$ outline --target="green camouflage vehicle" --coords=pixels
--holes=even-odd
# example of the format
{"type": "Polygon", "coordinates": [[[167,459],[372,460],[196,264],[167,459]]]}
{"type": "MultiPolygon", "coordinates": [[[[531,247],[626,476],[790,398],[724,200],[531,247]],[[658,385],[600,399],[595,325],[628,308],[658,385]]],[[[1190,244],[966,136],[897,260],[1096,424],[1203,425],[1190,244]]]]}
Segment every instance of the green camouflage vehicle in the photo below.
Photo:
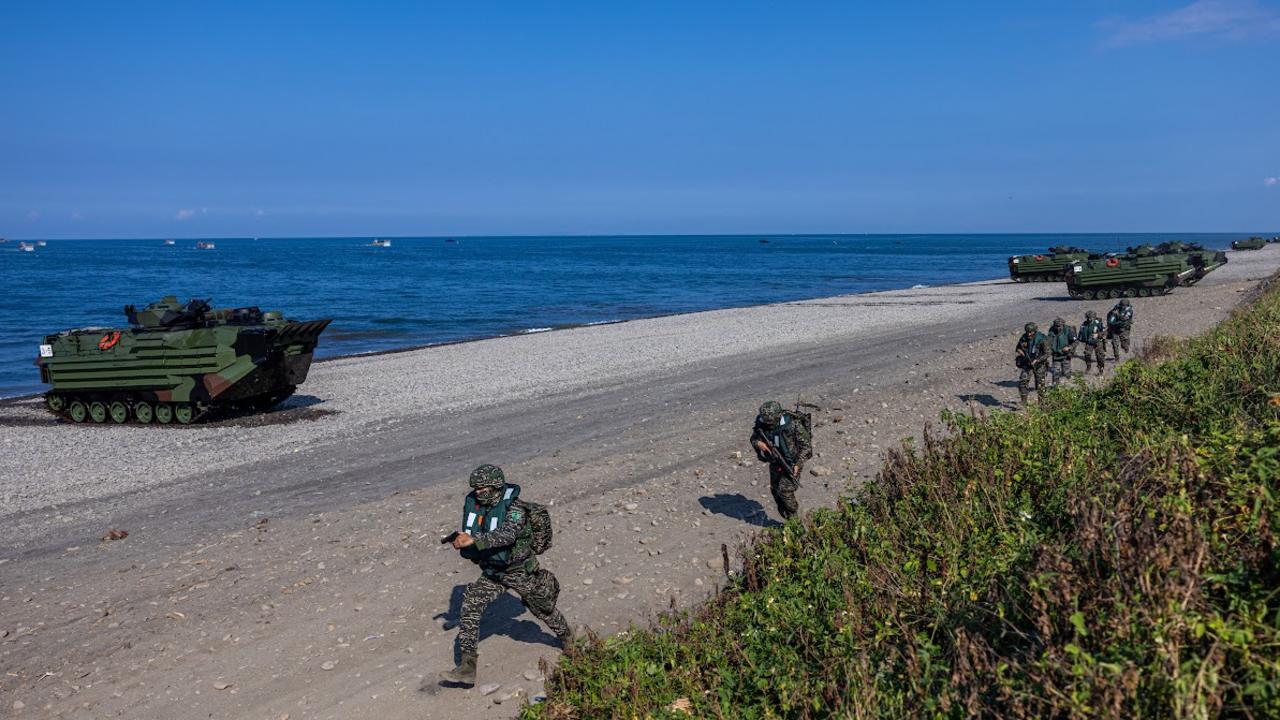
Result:
{"type": "Polygon", "coordinates": [[[1063,279],[1066,266],[1073,261],[1086,259],[1097,256],[1081,248],[1069,246],[1056,246],[1048,249],[1048,253],[1043,255],[1022,255],[1008,257],[1009,277],[1016,282],[1043,282],[1063,279]]]}
{"type": "Polygon", "coordinates": [[[87,328],[67,331],[45,337],[38,360],[42,381],[52,386],[45,396],[48,410],[73,422],[188,424],[219,410],[265,410],[288,398],[306,378],[319,336],[331,320],[327,319],[305,322],[285,320],[279,311],[262,312],[258,307],[212,309],[206,301],[193,299],[184,305],[171,295],[138,311],[131,305],[123,308],[131,328],[87,328]]]}
{"type": "Polygon", "coordinates": [[[1067,268],[1066,281],[1070,297],[1077,299],[1097,299],[1127,297],[1144,297],[1167,294],[1174,286],[1194,284],[1210,272],[1227,262],[1225,252],[1206,250],[1197,244],[1174,242],[1155,246],[1145,245],[1134,248],[1124,254],[1117,254],[1102,258],[1074,262],[1067,268]]]}
{"type": "Polygon", "coordinates": [[[1268,242],[1264,238],[1255,236],[1245,240],[1238,240],[1231,243],[1232,250],[1256,250],[1264,248],[1268,242]]]}

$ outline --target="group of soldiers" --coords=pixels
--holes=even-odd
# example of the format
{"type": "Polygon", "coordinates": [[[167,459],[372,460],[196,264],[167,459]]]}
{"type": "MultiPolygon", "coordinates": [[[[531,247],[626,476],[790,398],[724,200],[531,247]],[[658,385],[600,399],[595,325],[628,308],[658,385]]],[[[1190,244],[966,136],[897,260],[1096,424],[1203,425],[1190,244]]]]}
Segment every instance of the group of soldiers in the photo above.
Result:
{"type": "Polygon", "coordinates": [[[1018,390],[1023,404],[1027,404],[1033,378],[1037,395],[1042,400],[1048,374],[1052,373],[1054,386],[1071,377],[1071,361],[1079,344],[1084,346],[1082,354],[1088,374],[1096,361],[1099,375],[1103,374],[1106,360],[1106,343],[1110,342],[1113,361],[1118,361],[1121,351],[1129,353],[1134,310],[1128,299],[1122,299],[1108,313],[1104,324],[1093,310],[1087,311],[1082,325],[1077,329],[1066,324],[1062,317],[1055,318],[1047,333],[1041,333],[1036,323],[1027,323],[1015,349],[1015,363],[1019,370],[1018,390]]]}
{"type": "MultiPolygon", "coordinates": [[[[441,672],[438,679],[446,685],[474,686],[476,680],[480,620],[487,607],[507,590],[517,593],[526,609],[550,628],[563,648],[572,638],[571,628],[556,605],[561,586],[555,576],[539,564],[538,555],[550,547],[550,519],[546,507],[521,499],[519,486],[508,482],[501,468],[487,463],[476,468],[469,477],[470,492],[463,501],[462,529],[442,539],[478,566],[482,575],[465,588],[458,623],[458,642],[461,660],[454,669],[441,672]]],[[[759,408],[749,443],[760,461],[769,464],[771,490],[780,515],[786,520],[800,512],[796,495],[804,462],[812,457],[812,431],[807,413],[786,411],[777,401],[767,401],[759,408]]]]}
{"type": "MultiPolygon", "coordinates": [[[[505,591],[514,591],[528,610],[551,629],[561,646],[571,641],[573,631],[556,605],[561,586],[554,574],[539,565],[538,555],[550,547],[550,519],[546,507],[521,499],[519,486],[508,482],[501,468],[487,463],[476,468],[469,477],[470,492],[463,501],[462,530],[442,539],[480,567],[481,576],[465,588],[458,623],[461,661],[454,669],[441,672],[438,679],[447,684],[474,685],[476,677],[480,621],[485,609],[505,591]]],[[[1071,376],[1071,361],[1081,344],[1087,373],[1097,364],[1099,375],[1105,371],[1107,341],[1111,346],[1113,361],[1129,351],[1133,312],[1129,299],[1123,299],[1107,313],[1105,324],[1091,309],[1078,329],[1067,324],[1062,317],[1055,318],[1047,333],[1041,333],[1035,323],[1027,323],[1015,349],[1015,361],[1020,370],[1018,386],[1023,403],[1027,403],[1033,378],[1036,392],[1042,397],[1048,373],[1052,372],[1054,385],[1071,376]]],[[[749,442],[759,461],[768,464],[771,491],[780,516],[785,520],[798,515],[799,505],[796,496],[804,463],[813,456],[812,431],[808,413],[786,410],[775,400],[760,405],[749,442]]]]}

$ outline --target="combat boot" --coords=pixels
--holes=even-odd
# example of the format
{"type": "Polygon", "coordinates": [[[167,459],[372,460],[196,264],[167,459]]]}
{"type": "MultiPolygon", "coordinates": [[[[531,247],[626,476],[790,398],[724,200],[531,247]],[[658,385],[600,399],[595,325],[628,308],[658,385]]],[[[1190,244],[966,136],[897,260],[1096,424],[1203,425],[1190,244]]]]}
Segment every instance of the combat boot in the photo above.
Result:
{"type": "Polygon", "coordinates": [[[562,633],[557,633],[556,637],[562,649],[567,649],[570,645],[574,637],[574,632],[570,629],[562,633]]]}
{"type": "Polygon", "coordinates": [[[443,671],[438,675],[443,683],[473,686],[476,680],[477,654],[463,654],[461,662],[453,670],[443,671]]]}

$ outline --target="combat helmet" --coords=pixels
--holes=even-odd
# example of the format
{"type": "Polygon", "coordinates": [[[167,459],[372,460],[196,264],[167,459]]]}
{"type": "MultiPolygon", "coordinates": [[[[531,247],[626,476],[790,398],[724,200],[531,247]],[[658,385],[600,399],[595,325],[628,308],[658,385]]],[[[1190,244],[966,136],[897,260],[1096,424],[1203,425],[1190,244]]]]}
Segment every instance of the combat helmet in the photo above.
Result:
{"type": "Polygon", "coordinates": [[[503,472],[498,466],[491,464],[483,464],[473,470],[469,478],[469,485],[474,490],[477,502],[482,505],[487,506],[494,504],[500,498],[502,489],[505,485],[505,476],[503,472]]]}
{"type": "Polygon", "coordinates": [[[1097,315],[1095,311],[1091,310],[1087,310],[1085,315],[1086,320],[1096,319],[1097,315]]]}
{"type": "Polygon", "coordinates": [[[1038,332],[1038,328],[1037,324],[1033,322],[1025,323],[1024,330],[1025,333],[1030,334],[1038,332]]]}
{"type": "Polygon", "coordinates": [[[1058,327],[1065,326],[1065,320],[1061,317],[1055,317],[1052,323],[1053,327],[1058,327]]]}
{"type": "Polygon", "coordinates": [[[1119,305],[1122,307],[1130,307],[1131,303],[1129,299],[1125,298],[1120,300],[1119,305]]]}
{"type": "Polygon", "coordinates": [[[758,413],[758,421],[768,426],[776,425],[782,417],[783,409],[779,403],[771,400],[764,403],[760,406],[758,413]]]}
{"type": "Polygon", "coordinates": [[[502,470],[498,466],[491,464],[484,464],[479,466],[470,473],[469,482],[470,487],[474,489],[478,488],[489,487],[495,488],[502,487],[505,483],[505,476],[502,470]]]}

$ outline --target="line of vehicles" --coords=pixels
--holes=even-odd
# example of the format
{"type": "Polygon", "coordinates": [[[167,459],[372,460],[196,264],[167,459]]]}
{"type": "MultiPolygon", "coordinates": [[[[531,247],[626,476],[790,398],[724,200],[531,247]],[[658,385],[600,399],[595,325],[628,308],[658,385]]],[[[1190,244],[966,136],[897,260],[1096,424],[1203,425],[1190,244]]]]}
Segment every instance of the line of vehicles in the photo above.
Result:
{"type": "MultiPolygon", "coordinates": [[[[290,396],[307,376],[319,337],[331,321],[327,319],[300,322],[286,319],[280,312],[248,307],[213,309],[206,300],[193,299],[184,304],[171,295],[140,310],[125,306],[128,327],[75,329],[45,336],[36,362],[43,381],[51,386],[44,399],[49,412],[74,423],[188,424],[227,412],[268,410],[290,396]]],[[[1008,260],[1010,276],[1016,282],[1065,281],[1072,299],[1094,299],[1164,295],[1175,287],[1192,285],[1227,262],[1227,254],[1192,243],[1167,242],[1128,248],[1124,253],[1095,253],[1077,247],[1057,246],[1042,254],[1012,256],[1008,260]]],[[[1280,241],[1280,235],[1269,240],[1257,237],[1231,243],[1234,250],[1258,249],[1280,241]]]]}
{"type": "MultiPolygon", "coordinates": [[[[1127,297],[1144,297],[1167,294],[1175,287],[1192,285],[1228,261],[1225,252],[1203,248],[1200,244],[1175,241],[1127,248],[1125,252],[1098,253],[1074,246],[1057,246],[1049,248],[1046,253],[1011,256],[1008,260],[1010,278],[1016,282],[1046,282],[1065,281],[1070,298],[1086,300],[1127,297]]],[[[1233,250],[1255,250],[1280,241],[1279,236],[1269,239],[1255,237],[1231,243],[1233,250]]]]}

